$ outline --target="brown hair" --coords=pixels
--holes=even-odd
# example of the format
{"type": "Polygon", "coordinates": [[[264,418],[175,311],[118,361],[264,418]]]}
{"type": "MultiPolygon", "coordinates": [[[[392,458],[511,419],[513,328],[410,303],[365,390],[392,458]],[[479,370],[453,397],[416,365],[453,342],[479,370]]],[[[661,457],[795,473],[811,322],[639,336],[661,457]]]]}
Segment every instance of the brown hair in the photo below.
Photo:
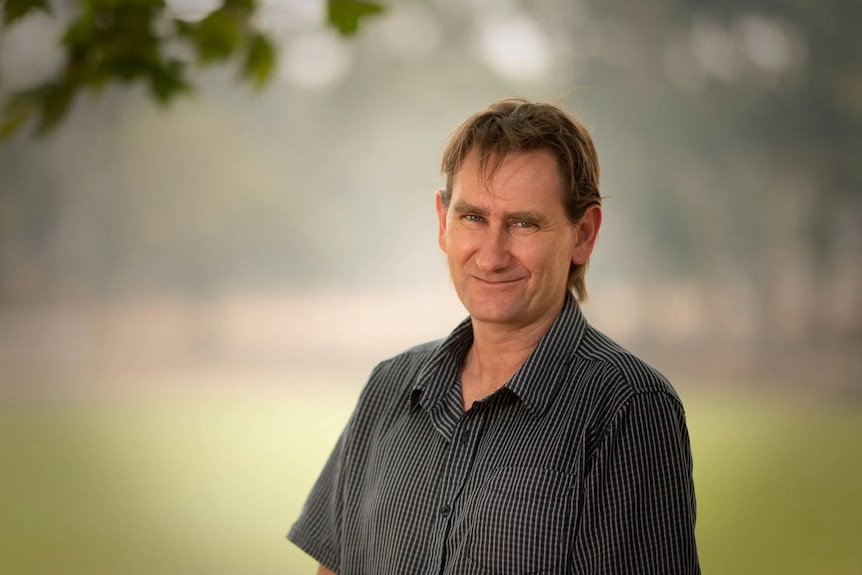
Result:
{"type": "MultiPolygon", "coordinates": [[[[599,188],[600,169],[597,153],[589,133],[578,120],[556,106],[545,103],[535,103],[519,98],[508,98],[495,102],[467,119],[452,135],[443,154],[441,170],[446,175],[446,183],[441,198],[444,205],[449,206],[455,177],[472,151],[478,154],[479,170],[490,178],[504,157],[511,152],[522,152],[548,149],[556,156],[561,178],[564,207],[571,222],[578,223],[589,205],[602,203],[599,188]]],[[[568,287],[579,301],[586,301],[585,275],[587,262],[580,265],[570,264],[568,287]]]]}

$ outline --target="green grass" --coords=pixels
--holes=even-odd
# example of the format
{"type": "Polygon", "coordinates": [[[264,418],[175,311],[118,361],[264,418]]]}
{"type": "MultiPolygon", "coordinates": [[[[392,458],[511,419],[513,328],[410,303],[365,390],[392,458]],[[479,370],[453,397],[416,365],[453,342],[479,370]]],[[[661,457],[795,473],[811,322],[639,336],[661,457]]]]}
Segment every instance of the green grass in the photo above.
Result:
{"type": "Polygon", "coordinates": [[[118,400],[64,404],[26,403],[0,406],[0,572],[5,575],[68,574],[274,574],[313,573],[315,565],[284,538],[349,412],[354,397],[331,394],[209,399],[118,400]]]}
{"type": "Polygon", "coordinates": [[[862,404],[841,404],[782,397],[780,391],[768,396],[697,396],[689,401],[688,416],[692,442],[699,513],[697,536],[705,573],[862,574],[862,404]]]}
{"type": "MultiPolygon", "coordinates": [[[[315,565],[283,538],[350,411],[358,389],[339,393],[317,385],[312,389],[254,394],[201,394],[180,399],[167,396],[66,401],[2,401],[0,409],[0,573],[11,575],[72,574],[313,574],[315,565]]],[[[686,397],[695,463],[699,507],[698,538],[704,573],[799,573],[840,574],[859,573],[862,559],[862,405],[807,404],[774,396],[751,397],[702,391],[686,397]]]]}

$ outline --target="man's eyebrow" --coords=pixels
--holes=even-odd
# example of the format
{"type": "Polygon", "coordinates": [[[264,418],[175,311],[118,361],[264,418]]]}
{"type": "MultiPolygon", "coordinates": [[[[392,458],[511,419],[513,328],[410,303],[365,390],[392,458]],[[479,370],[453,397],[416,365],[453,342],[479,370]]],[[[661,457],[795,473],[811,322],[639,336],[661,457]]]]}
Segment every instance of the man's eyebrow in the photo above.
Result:
{"type": "Polygon", "coordinates": [[[464,214],[473,214],[482,216],[486,216],[490,213],[486,208],[482,208],[468,203],[462,200],[458,200],[453,204],[452,209],[454,212],[464,214]]]}
{"type": "Polygon", "coordinates": [[[539,224],[543,224],[547,222],[547,218],[538,212],[530,211],[522,211],[509,213],[505,217],[510,221],[522,221],[538,225],[539,224]]]}

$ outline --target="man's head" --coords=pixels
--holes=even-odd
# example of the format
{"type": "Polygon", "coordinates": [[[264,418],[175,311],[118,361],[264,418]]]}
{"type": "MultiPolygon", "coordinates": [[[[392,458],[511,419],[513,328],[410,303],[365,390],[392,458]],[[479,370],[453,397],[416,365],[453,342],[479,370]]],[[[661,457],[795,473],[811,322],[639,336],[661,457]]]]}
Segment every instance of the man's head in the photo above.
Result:
{"type": "MultiPolygon", "coordinates": [[[[544,103],[534,103],[523,99],[512,98],[498,101],[467,119],[452,136],[443,154],[442,171],[446,177],[446,184],[440,195],[441,202],[448,207],[457,175],[469,157],[475,158],[481,170],[489,179],[509,153],[546,150],[552,153],[556,161],[561,184],[561,200],[569,220],[574,224],[580,222],[589,206],[600,204],[598,156],[590,136],[584,127],[573,117],[555,106],[544,103]]],[[[585,275],[587,263],[569,265],[568,286],[580,302],[586,299],[585,275]]]]}

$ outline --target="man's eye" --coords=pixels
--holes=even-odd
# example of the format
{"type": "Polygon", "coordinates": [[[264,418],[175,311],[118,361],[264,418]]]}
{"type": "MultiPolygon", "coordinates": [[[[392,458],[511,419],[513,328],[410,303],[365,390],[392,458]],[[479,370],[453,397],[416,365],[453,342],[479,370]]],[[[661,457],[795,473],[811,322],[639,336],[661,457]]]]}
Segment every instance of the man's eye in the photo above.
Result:
{"type": "Polygon", "coordinates": [[[477,223],[482,221],[482,217],[478,215],[472,214],[465,214],[463,217],[466,221],[471,222],[477,222],[477,223]]]}
{"type": "Polygon", "coordinates": [[[520,229],[530,229],[535,227],[537,225],[533,222],[529,221],[518,221],[513,224],[513,227],[520,229]]]}

